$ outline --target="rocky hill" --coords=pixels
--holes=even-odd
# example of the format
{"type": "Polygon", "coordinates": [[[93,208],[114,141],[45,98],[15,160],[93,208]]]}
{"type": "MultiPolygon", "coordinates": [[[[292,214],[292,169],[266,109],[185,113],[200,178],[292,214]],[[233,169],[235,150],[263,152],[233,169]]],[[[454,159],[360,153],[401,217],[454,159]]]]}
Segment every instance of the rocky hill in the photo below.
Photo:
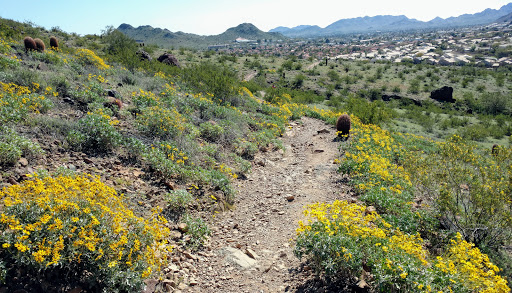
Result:
{"type": "Polygon", "coordinates": [[[155,44],[164,47],[182,47],[204,49],[211,45],[233,43],[238,38],[249,40],[255,42],[259,40],[274,40],[287,39],[282,34],[273,32],[269,33],[262,31],[252,24],[246,23],[230,28],[223,33],[218,35],[204,36],[180,32],[172,32],[166,29],[154,28],[148,25],[135,28],[128,24],[121,24],[117,29],[124,34],[140,42],[151,44],[155,44]]]}

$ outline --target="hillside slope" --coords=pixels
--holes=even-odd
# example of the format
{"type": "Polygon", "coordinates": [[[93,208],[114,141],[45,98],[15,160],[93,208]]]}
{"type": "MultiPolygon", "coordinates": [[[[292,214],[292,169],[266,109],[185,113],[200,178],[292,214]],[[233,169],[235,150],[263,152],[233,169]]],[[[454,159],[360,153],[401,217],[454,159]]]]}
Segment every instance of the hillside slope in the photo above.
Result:
{"type": "Polygon", "coordinates": [[[135,28],[128,24],[121,24],[117,29],[130,37],[140,42],[151,44],[156,44],[163,47],[178,47],[197,48],[204,49],[211,45],[233,43],[238,38],[243,38],[254,42],[258,40],[271,40],[275,41],[286,38],[278,33],[267,33],[260,30],[252,24],[246,23],[230,28],[223,33],[218,35],[204,36],[179,32],[174,33],[166,29],[154,28],[150,26],[140,26],[135,28]]]}

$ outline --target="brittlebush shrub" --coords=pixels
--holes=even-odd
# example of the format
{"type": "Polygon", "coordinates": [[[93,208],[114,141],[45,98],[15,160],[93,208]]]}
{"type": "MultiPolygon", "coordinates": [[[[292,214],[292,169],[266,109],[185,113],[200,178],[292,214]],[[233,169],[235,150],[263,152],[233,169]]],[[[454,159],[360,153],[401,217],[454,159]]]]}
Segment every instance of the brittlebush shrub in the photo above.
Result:
{"type": "Polygon", "coordinates": [[[1,207],[0,226],[1,231],[0,238],[0,267],[5,267],[2,282],[10,288],[29,287],[36,291],[56,291],[78,285],[88,292],[136,292],[141,289],[144,279],[163,264],[170,250],[166,240],[169,231],[165,226],[166,221],[155,213],[148,219],[137,217],[123,202],[114,189],[103,184],[97,177],[84,175],[74,177],[40,178],[36,176],[22,184],[9,187],[0,192],[1,207]],[[44,280],[45,288],[41,287],[40,280],[44,280]]]}
{"type": "Polygon", "coordinates": [[[425,244],[419,234],[407,234],[389,224],[374,212],[367,212],[367,207],[342,201],[336,201],[332,204],[318,203],[307,207],[305,214],[309,218],[307,223],[299,222],[297,241],[295,252],[299,258],[306,257],[318,273],[322,273],[329,278],[347,278],[364,275],[365,280],[375,292],[510,292],[507,281],[498,275],[499,268],[490,262],[488,257],[472,244],[465,241],[460,234],[453,239],[444,253],[440,256],[434,257],[424,248],[425,244]]]}
{"type": "Polygon", "coordinates": [[[122,136],[114,127],[120,122],[105,114],[102,109],[99,109],[93,113],[89,112],[85,117],[78,121],[76,129],[69,132],[67,136],[67,140],[71,147],[75,149],[90,153],[105,153],[113,150],[121,144],[122,136]]]}
{"type": "Polygon", "coordinates": [[[88,49],[78,49],[75,54],[75,58],[77,62],[83,65],[90,65],[95,67],[101,70],[109,69],[111,67],[105,63],[103,59],[98,56],[92,51],[88,49]]]}
{"type": "Polygon", "coordinates": [[[411,174],[417,190],[417,195],[430,200],[439,213],[441,222],[446,228],[460,233],[465,240],[475,243],[479,248],[491,248],[497,250],[503,245],[507,245],[512,239],[512,216],[511,212],[512,168],[512,149],[500,147],[495,156],[490,156],[490,150],[486,155],[474,145],[456,135],[444,142],[436,143],[437,151],[425,155],[409,154],[406,167],[411,174]]]}

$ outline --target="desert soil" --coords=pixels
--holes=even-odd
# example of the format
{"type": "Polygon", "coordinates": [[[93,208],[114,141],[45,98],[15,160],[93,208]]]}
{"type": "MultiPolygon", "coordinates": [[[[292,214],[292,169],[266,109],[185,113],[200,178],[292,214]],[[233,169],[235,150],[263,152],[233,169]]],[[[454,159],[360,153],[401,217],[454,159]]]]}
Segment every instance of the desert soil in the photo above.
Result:
{"type": "Polygon", "coordinates": [[[285,149],[260,153],[254,160],[253,169],[246,180],[237,180],[237,195],[235,207],[231,210],[217,215],[211,224],[212,234],[204,250],[192,253],[177,250],[172,264],[166,269],[168,273],[167,288],[179,292],[320,292],[331,291],[327,285],[316,279],[311,269],[299,260],[293,253],[294,247],[293,241],[298,221],[304,218],[303,214],[304,206],[318,202],[331,202],[337,199],[347,199],[352,195],[350,189],[341,183],[342,175],[336,172],[337,165],[332,162],[339,157],[339,142],[334,141],[336,130],[321,121],[304,117],[300,121],[292,122],[282,139],[285,149]]]}

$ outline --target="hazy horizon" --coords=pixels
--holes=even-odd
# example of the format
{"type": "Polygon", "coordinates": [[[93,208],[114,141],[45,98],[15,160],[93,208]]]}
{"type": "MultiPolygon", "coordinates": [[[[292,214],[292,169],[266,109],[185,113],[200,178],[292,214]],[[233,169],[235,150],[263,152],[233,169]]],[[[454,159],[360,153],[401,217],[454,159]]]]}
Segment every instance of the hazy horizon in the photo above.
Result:
{"type": "Polygon", "coordinates": [[[413,19],[428,21],[438,17],[444,18],[480,12],[488,8],[497,9],[511,2],[508,0],[477,1],[477,3],[469,3],[465,1],[443,1],[435,0],[420,4],[414,1],[396,0],[386,1],[366,0],[346,5],[344,1],[322,0],[315,1],[313,5],[289,0],[276,0],[244,1],[226,0],[216,1],[196,0],[174,3],[176,1],[155,0],[143,2],[131,0],[121,1],[105,1],[91,0],[87,2],[63,1],[36,1],[20,0],[15,2],[2,0],[0,17],[23,22],[30,21],[47,29],[58,27],[67,32],[74,32],[80,34],[100,34],[105,27],[111,25],[116,27],[125,22],[135,27],[143,25],[168,29],[173,32],[180,31],[201,35],[216,35],[242,23],[252,23],[264,32],[279,26],[292,27],[300,25],[316,25],[323,27],[341,19],[381,15],[404,15],[413,19]]]}

